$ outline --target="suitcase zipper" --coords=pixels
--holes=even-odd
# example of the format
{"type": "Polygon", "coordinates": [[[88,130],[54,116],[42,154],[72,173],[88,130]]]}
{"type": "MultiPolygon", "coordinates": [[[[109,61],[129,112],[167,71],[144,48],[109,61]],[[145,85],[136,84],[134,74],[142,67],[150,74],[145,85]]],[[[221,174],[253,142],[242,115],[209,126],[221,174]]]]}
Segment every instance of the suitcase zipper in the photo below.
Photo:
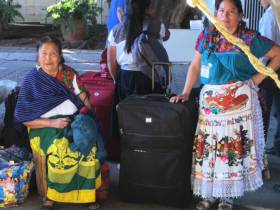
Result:
{"type": "Polygon", "coordinates": [[[146,137],[154,137],[169,138],[180,137],[183,135],[171,136],[166,136],[152,135],[145,135],[134,133],[125,133],[124,134],[123,129],[120,129],[121,134],[134,135],[146,137]]]}

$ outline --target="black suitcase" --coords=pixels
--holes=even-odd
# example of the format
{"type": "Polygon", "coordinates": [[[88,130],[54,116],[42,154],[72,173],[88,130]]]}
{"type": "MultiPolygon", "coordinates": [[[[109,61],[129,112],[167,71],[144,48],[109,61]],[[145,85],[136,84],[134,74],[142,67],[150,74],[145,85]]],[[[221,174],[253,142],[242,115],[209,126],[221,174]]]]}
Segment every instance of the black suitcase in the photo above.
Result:
{"type": "MultiPolygon", "coordinates": [[[[121,140],[121,152],[120,175],[119,187],[121,200],[128,202],[152,202],[179,207],[185,207],[192,197],[191,185],[190,180],[191,175],[192,149],[196,125],[197,105],[194,99],[190,99],[186,102],[170,103],[168,95],[151,94],[142,96],[138,95],[131,95],[120,103],[117,107],[121,140]]],[[[169,69],[171,69],[171,63],[169,63],[169,69]]]]}

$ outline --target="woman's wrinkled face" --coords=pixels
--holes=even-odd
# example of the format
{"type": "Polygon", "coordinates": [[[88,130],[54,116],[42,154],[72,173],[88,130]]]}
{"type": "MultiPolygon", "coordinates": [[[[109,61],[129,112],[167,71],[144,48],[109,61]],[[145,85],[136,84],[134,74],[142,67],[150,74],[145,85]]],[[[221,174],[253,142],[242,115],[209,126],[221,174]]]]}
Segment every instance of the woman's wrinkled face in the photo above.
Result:
{"type": "Polygon", "coordinates": [[[58,65],[60,61],[61,58],[59,54],[59,50],[57,46],[54,43],[48,42],[46,43],[45,43],[39,48],[38,55],[38,60],[43,70],[47,72],[50,72],[58,70],[58,65]]]}
{"type": "Polygon", "coordinates": [[[232,1],[228,0],[224,0],[220,5],[218,10],[217,13],[217,19],[232,33],[234,33],[236,30],[242,18],[242,14],[240,14],[238,13],[238,9],[232,1]]]}

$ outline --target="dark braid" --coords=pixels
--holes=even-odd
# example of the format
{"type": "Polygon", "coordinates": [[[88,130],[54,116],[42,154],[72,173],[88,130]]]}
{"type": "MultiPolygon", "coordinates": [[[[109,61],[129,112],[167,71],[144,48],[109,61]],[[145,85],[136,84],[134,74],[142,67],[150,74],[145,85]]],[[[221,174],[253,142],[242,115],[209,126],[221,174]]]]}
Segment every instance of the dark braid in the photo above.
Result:
{"type": "Polygon", "coordinates": [[[152,0],[129,0],[127,5],[126,20],[124,24],[125,24],[126,41],[125,50],[128,53],[132,52],[131,51],[131,47],[133,44],[136,38],[141,34],[143,26],[143,22],[146,10],[150,7],[151,1],[152,0]]]}

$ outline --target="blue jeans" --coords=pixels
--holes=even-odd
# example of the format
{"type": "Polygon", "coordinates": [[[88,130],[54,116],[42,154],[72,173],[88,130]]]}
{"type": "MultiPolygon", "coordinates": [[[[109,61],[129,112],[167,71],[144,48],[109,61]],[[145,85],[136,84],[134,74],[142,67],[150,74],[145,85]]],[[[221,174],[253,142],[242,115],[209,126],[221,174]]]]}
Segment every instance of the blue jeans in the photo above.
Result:
{"type": "MultiPolygon", "coordinates": [[[[280,90],[277,86],[275,82],[269,77],[267,77],[260,85],[260,87],[263,91],[264,97],[266,102],[267,110],[263,110],[263,117],[265,133],[265,140],[267,139],[267,135],[269,127],[270,117],[272,108],[272,104],[274,108],[273,113],[277,120],[277,124],[276,131],[274,138],[274,142],[273,140],[275,150],[280,153],[280,90]]],[[[280,70],[277,70],[278,78],[280,78],[280,70]]]]}

